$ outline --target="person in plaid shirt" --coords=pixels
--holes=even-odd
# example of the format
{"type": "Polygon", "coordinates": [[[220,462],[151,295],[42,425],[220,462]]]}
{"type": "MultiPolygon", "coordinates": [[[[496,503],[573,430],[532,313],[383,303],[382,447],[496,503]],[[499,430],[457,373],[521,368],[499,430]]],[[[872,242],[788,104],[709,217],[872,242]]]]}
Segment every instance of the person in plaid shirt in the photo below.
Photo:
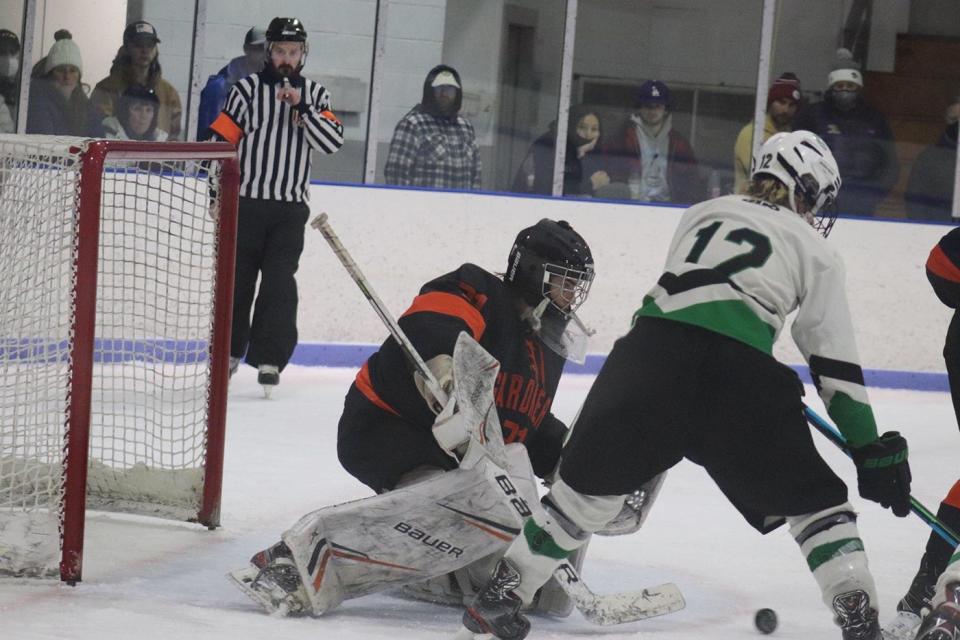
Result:
{"type": "Polygon", "coordinates": [[[424,81],[422,101],[410,110],[398,123],[394,132],[385,169],[386,184],[464,190],[478,190],[481,183],[481,162],[473,125],[459,113],[462,102],[462,88],[458,72],[450,66],[438,65],[431,70],[424,81]]]}

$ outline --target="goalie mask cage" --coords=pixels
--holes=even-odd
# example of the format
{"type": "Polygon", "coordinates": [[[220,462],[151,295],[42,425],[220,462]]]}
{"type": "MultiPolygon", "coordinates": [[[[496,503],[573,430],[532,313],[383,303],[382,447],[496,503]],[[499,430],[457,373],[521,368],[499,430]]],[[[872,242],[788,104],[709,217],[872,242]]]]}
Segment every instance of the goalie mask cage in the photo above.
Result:
{"type": "Polygon", "coordinates": [[[223,143],[152,143],[0,134],[0,542],[0,575],[60,577],[71,584],[81,579],[85,511],[90,508],[196,521],[212,529],[219,524],[239,170],[233,146],[223,143]]]}

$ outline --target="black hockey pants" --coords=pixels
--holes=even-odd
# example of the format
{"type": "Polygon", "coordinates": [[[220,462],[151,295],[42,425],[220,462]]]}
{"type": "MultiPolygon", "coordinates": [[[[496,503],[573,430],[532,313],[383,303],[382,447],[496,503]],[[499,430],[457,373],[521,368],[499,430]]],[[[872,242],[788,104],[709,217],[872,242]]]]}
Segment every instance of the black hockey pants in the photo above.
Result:
{"type": "Polygon", "coordinates": [[[298,338],[296,322],[298,298],[295,276],[304,244],[304,231],[310,210],[306,204],[252,199],[240,197],[239,203],[231,350],[231,356],[240,357],[246,354],[246,361],[253,366],[264,364],[277,365],[281,371],[290,359],[298,338]],[[254,295],[259,275],[260,283],[254,306],[254,295]]]}

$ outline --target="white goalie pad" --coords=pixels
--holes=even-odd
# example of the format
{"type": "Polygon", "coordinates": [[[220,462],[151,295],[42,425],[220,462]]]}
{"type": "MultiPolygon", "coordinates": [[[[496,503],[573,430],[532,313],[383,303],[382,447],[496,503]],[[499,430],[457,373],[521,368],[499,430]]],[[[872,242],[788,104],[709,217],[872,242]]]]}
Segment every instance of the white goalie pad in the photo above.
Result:
{"type": "Polygon", "coordinates": [[[454,571],[490,554],[504,549],[521,530],[523,522],[539,499],[526,448],[519,444],[505,446],[493,398],[493,387],[500,364],[468,335],[462,333],[454,351],[454,387],[459,411],[463,413],[471,438],[460,468],[384,494],[326,508],[308,514],[281,537],[291,550],[315,615],[328,612],[344,600],[424,580],[454,571]]]}
{"type": "MultiPolygon", "coordinates": [[[[505,548],[521,530],[525,511],[529,514],[529,503],[538,499],[532,473],[524,477],[500,467],[487,458],[479,461],[470,469],[457,469],[388,493],[318,510],[305,516],[281,537],[291,550],[315,615],[326,613],[345,600],[427,579],[459,569],[476,560],[505,548]]],[[[531,468],[526,451],[521,445],[510,445],[504,449],[513,466],[531,468]]]]}

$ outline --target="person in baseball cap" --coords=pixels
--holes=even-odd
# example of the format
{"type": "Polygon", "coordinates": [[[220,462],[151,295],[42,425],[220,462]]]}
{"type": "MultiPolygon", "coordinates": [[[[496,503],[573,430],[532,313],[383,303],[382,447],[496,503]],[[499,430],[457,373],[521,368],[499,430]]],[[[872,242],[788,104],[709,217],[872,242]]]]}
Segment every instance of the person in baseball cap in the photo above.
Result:
{"type": "Polygon", "coordinates": [[[694,151],[688,140],[672,126],[673,94],[664,81],[654,79],[643,82],[635,92],[633,102],[634,113],[630,115],[620,135],[613,137],[609,147],[611,167],[608,173],[612,182],[627,184],[630,199],[648,202],[672,202],[689,204],[700,200],[704,192],[694,151]]]}
{"type": "Polygon", "coordinates": [[[225,106],[227,97],[234,84],[241,79],[263,70],[265,63],[266,29],[254,25],[245,34],[243,45],[243,55],[232,58],[230,62],[213,75],[209,76],[206,84],[201,92],[198,118],[197,141],[208,140],[212,133],[209,127],[213,123],[225,106]]]}
{"type": "Polygon", "coordinates": [[[137,20],[127,25],[123,32],[123,43],[111,65],[110,75],[97,83],[91,95],[91,100],[105,117],[116,115],[116,109],[121,96],[133,84],[141,85],[153,90],[159,99],[158,128],[168,132],[170,139],[181,139],[182,103],[178,92],[162,75],[158,45],[161,41],[156,27],[147,21],[137,20]]]}

